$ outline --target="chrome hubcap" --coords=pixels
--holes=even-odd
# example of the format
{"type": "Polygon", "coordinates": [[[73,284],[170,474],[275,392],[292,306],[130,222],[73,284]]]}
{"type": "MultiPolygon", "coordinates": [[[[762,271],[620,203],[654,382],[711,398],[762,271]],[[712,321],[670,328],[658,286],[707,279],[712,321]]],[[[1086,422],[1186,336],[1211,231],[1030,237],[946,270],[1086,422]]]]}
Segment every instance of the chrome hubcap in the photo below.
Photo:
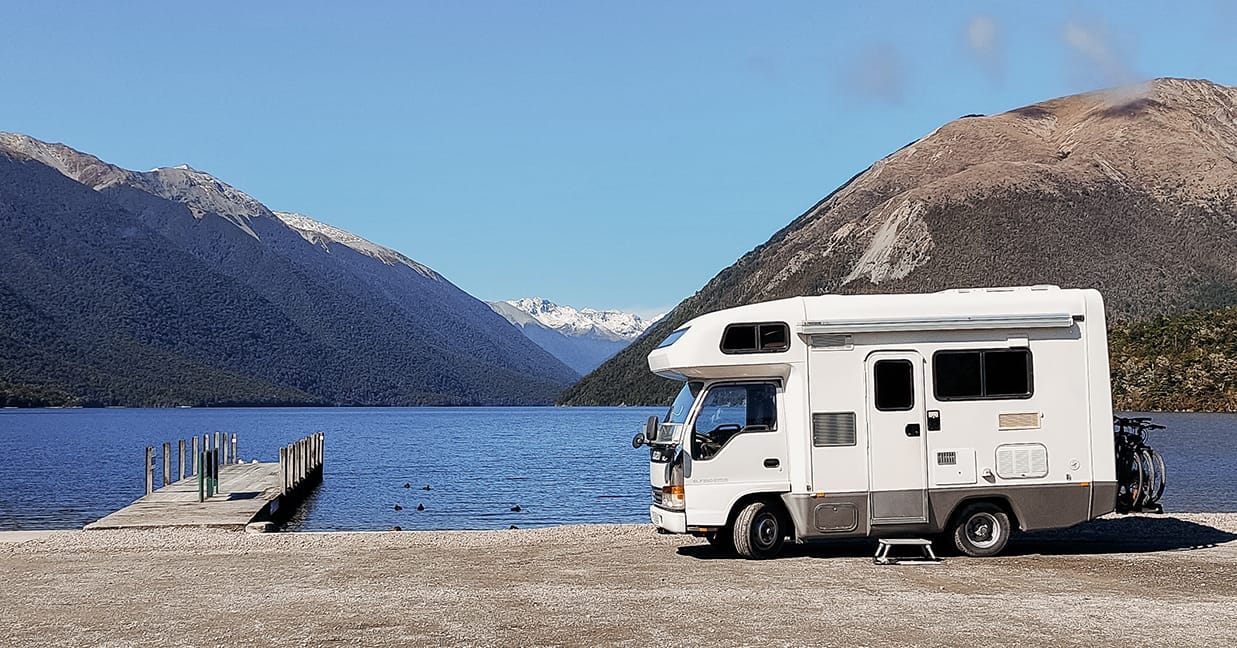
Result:
{"type": "Polygon", "coordinates": [[[994,546],[1000,539],[1000,528],[995,516],[989,513],[978,513],[971,517],[966,526],[966,533],[968,540],[978,548],[986,548],[994,546]]]}

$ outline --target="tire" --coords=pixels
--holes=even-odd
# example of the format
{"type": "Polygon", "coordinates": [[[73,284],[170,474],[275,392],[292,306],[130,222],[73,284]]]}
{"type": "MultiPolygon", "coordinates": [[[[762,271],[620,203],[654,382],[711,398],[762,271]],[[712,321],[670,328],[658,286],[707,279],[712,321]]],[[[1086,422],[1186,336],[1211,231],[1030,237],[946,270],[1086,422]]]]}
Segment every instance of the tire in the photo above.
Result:
{"type": "Polygon", "coordinates": [[[1145,449],[1138,452],[1136,456],[1138,462],[1141,475],[1141,482],[1135,507],[1135,511],[1144,508],[1151,504],[1151,497],[1154,493],[1155,485],[1155,468],[1150,453],[1145,449]]]}
{"type": "Polygon", "coordinates": [[[736,516],[732,529],[734,548],[737,554],[748,559],[766,559],[775,557],[780,553],[789,530],[780,508],[762,500],[747,504],[736,516]]]}
{"type": "Polygon", "coordinates": [[[1142,463],[1137,456],[1130,456],[1124,463],[1125,469],[1120,477],[1117,513],[1127,513],[1137,510],[1142,498],[1141,486],[1143,482],[1142,463]]]}
{"type": "Polygon", "coordinates": [[[1149,451],[1154,462],[1154,466],[1156,474],[1156,489],[1150,494],[1149,503],[1153,504],[1157,503],[1161,498],[1166,486],[1166,468],[1165,463],[1162,457],[1157,451],[1149,451]]]}
{"type": "Polygon", "coordinates": [[[982,502],[968,505],[955,519],[952,532],[955,547],[963,554],[974,557],[990,557],[999,554],[1005,547],[1011,534],[1012,529],[1009,517],[1003,508],[990,502],[982,502]]]}

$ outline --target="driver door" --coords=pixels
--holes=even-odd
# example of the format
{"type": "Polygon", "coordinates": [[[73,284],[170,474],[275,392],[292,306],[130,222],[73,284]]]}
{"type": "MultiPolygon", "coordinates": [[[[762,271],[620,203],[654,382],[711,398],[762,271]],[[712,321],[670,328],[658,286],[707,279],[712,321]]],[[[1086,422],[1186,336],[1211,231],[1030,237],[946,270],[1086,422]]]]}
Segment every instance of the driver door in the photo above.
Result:
{"type": "Polygon", "coordinates": [[[690,426],[691,440],[685,444],[688,453],[684,463],[684,481],[688,526],[721,526],[725,524],[733,502],[745,494],[756,492],[786,492],[789,487],[786,465],[787,445],[784,429],[782,387],[777,381],[750,381],[710,385],[690,426]]]}

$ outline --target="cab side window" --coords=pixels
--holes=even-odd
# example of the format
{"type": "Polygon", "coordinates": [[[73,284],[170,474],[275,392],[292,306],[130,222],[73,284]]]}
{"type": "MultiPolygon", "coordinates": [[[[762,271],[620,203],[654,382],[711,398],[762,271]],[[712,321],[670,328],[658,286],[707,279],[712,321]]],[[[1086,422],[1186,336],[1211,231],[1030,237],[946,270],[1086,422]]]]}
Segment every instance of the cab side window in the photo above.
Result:
{"type": "Polygon", "coordinates": [[[777,430],[776,385],[771,383],[751,383],[720,385],[710,388],[697,416],[693,430],[692,457],[698,459],[708,459],[720,452],[731,438],[741,433],[777,430]]]}

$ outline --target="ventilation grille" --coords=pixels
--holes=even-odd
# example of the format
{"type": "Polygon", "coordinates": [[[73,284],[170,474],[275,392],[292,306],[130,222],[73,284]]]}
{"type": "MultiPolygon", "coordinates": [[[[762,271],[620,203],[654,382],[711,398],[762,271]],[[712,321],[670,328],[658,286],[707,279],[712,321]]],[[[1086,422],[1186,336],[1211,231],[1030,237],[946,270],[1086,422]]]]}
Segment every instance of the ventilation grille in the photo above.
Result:
{"type": "Polygon", "coordinates": [[[1037,429],[1041,427],[1040,423],[1041,419],[1040,413],[1036,412],[1028,413],[1003,413],[999,414],[998,426],[1000,430],[1014,430],[1037,429]]]}
{"type": "Polygon", "coordinates": [[[952,466],[957,465],[957,453],[953,451],[947,452],[937,452],[937,465],[945,465],[952,466]]]}
{"type": "Polygon", "coordinates": [[[817,447],[844,446],[856,446],[856,416],[854,412],[836,412],[834,413],[813,413],[812,418],[813,445],[817,447]]]}
{"type": "Polygon", "coordinates": [[[809,336],[810,347],[820,349],[851,349],[852,345],[851,336],[843,334],[812,334],[809,336]]]}
{"type": "Polygon", "coordinates": [[[1047,455],[1046,447],[1040,444],[1021,444],[1017,445],[1002,445],[996,449],[997,473],[999,477],[1009,479],[1034,478],[1046,476],[1048,472],[1047,455]]]}

